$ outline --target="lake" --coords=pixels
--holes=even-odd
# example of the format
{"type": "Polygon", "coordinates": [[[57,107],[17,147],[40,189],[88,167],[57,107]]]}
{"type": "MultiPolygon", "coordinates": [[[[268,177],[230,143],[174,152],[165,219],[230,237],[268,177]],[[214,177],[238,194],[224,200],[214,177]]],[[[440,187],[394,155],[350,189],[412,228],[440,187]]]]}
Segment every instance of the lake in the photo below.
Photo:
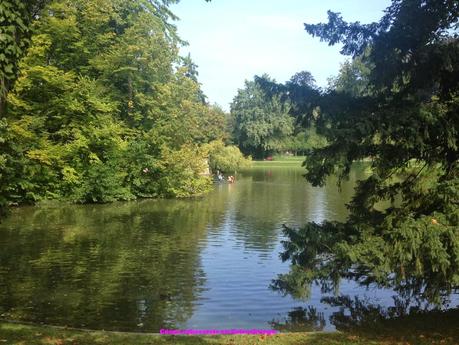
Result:
{"type": "MultiPolygon", "coordinates": [[[[0,318],[81,328],[146,332],[157,332],[162,328],[196,329],[273,328],[284,330],[334,330],[350,312],[341,306],[333,306],[322,298],[334,296],[322,294],[318,286],[313,286],[310,300],[299,301],[269,289],[272,280],[289,270],[289,264],[280,262],[279,254],[282,250],[282,224],[298,227],[309,221],[343,220],[347,214],[345,203],[350,200],[355,182],[364,176],[365,165],[354,166],[350,178],[339,191],[332,177],[325,188],[315,188],[304,181],[302,168],[293,164],[280,168],[273,164],[248,170],[239,174],[235,184],[216,184],[214,190],[204,197],[184,200],[147,200],[99,205],[55,205],[17,208],[0,226],[0,318]]],[[[394,304],[392,291],[359,287],[353,282],[343,281],[337,295],[386,307],[394,304]]]]}

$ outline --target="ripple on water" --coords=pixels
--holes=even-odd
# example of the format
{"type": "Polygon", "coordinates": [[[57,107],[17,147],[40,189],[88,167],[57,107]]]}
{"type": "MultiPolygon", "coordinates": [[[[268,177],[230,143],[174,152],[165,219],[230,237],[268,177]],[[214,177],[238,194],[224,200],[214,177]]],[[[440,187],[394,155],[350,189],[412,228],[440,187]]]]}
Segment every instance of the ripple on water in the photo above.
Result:
{"type": "MultiPolygon", "coordinates": [[[[241,175],[234,185],[220,184],[207,197],[190,200],[152,200],[104,205],[29,207],[13,210],[12,216],[0,224],[0,314],[6,318],[97,329],[136,331],[157,331],[161,328],[249,328],[290,327],[288,322],[301,321],[305,330],[335,329],[330,317],[340,309],[321,301],[325,296],[317,286],[312,286],[310,300],[298,301],[271,290],[269,286],[272,280],[289,269],[288,263],[282,263],[278,255],[282,248],[282,223],[297,227],[308,221],[345,218],[347,212],[344,205],[349,200],[352,182],[339,193],[333,184],[324,188],[314,188],[304,182],[301,168],[271,169],[253,169],[241,175]]],[[[386,306],[393,305],[391,290],[366,290],[350,282],[343,281],[340,293],[352,296],[367,296],[386,306]]]]}

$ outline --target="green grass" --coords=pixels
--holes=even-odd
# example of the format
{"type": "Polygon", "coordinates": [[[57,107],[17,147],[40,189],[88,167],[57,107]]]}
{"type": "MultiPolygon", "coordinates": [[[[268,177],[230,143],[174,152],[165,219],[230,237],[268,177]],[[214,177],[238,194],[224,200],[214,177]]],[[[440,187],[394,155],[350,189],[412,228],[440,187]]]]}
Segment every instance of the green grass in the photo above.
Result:
{"type": "Polygon", "coordinates": [[[301,162],[288,162],[268,161],[253,161],[251,167],[301,167],[301,162]]]}
{"type": "Polygon", "coordinates": [[[72,330],[58,327],[38,326],[0,322],[0,344],[35,345],[87,345],[91,344],[108,345],[164,345],[168,344],[187,345],[259,345],[264,344],[269,345],[306,344],[329,345],[361,345],[418,344],[422,345],[427,344],[459,344],[459,338],[449,332],[438,334],[411,333],[405,330],[402,335],[395,331],[393,335],[386,336],[376,335],[370,336],[363,333],[283,333],[271,336],[251,335],[197,336],[166,336],[154,334],[144,334],[113,332],[72,330]]]}
{"type": "Polygon", "coordinates": [[[281,167],[290,166],[288,167],[296,166],[301,167],[301,165],[305,158],[304,156],[273,156],[273,160],[271,161],[264,160],[256,161],[252,161],[252,166],[255,167],[281,167]]]}
{"type": "Polygon", "coordinates": [[[295,162],[299,161],[300,162],[304,161],[305,157],[306,156],[296,156],[278,155],[274,155],[273,157],[273,161],[293,162],[295,162]]]}

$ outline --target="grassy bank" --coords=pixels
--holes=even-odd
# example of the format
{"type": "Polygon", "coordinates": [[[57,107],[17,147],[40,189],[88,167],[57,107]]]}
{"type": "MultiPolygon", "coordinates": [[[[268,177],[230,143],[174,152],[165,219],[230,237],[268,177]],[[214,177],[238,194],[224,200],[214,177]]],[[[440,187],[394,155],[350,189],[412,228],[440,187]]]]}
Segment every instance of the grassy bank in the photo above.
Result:
{"type": "Polygon", "coordinates": [[[288,166],[296,166],[300,167],[305,158],[304,156],[273,156],[273,159],[269,161],[267,160],[256,161],[256,160],[252,161],[252,166],[257,167],[267,167],[288,166]]]}
{"type": "Polygon", "coordinates": [[[92,344],[109,345],[167,345],[171,344],[186,345],[251,345],[260,344],[269,345],[306,344],[329,345],[350,345],[365,344],[369,345],[410,344],[445,344],[449,345],[458,344],[459,338],[450,332],[429,334],[404,332],[401,336],[397,331],[392,335],[379,336],[375,335],[371,336],[359,333],[283,333],[271,336],[253,335],[197,336],[166,336],[154,334],[144,334],[92,331],[82,331],[60,328],[7,323],[3,322],[0,326],[0,344],[35,345],[87,345],[92,344]]]}
{"type": "Polygon", "coordinates": [[[306,156],[298,156],[280,155],[274,155],[273,157],[273,161],[292,162],[300,161],[300,162],[304,161],[305,157],[306,156]]]}

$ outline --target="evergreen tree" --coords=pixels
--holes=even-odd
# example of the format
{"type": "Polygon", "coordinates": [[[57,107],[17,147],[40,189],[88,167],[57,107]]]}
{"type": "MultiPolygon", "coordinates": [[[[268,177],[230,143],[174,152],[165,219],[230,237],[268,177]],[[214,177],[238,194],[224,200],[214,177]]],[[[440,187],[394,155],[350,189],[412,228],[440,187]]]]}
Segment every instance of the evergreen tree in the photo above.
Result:
{"type": "Polygon", "coordinates": [[[320,111],[308,114],[311,121],[315,120],[319,134],[326,137],[329,145],[315,150],[305,161],[307,180],[317,186],[323,185],[328,175],[337,173],[341,180],[348,176],[351,166],[356,160],[371,159],[371,174],[357,185],[353,199],[349,206],[350,214],[345,222],[310,223],[300,230],[286,228],[287,238],[283,260],[291,260],[294,265],[291,273],[283,276],[275,283],[275,287],[298,293],[313,281],[320,281],[325,290],[336,288],[340,278],[350,278],[362,283],[395,288],[408,295],[436,302],[459,288],[459,107],[459,39],[456,31],[459,21],[459,2],[450,0],[393,0],[380,22],[365,25],[345,22],[338,13],[329,12],[329,22],[324,24],[305,24],[307,32],[332,44],[343,43],[342,53],[353,56],[354,61],[344,67],[335,84],[335,89],[325,94],[320,102],[320,111]],[[361,82],[354,71],[364,71],[368,76],[367,81],[361,82]]]}

